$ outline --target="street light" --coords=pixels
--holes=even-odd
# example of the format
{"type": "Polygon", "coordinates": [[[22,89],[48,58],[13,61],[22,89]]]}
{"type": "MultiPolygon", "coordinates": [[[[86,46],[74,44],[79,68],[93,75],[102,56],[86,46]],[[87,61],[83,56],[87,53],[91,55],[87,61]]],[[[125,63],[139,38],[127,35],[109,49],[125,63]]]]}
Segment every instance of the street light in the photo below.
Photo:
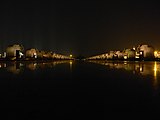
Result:
{"type": "Polygon", "coordinates": [[[70,54],[70,58],[72,58],[72,54],[70,54]]]}

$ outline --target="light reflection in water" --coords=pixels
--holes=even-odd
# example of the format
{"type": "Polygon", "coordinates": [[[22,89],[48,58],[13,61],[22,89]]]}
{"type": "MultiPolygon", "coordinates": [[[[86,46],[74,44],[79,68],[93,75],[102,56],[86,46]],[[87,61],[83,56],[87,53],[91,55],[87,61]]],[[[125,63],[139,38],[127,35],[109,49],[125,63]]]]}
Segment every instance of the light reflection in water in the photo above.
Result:
{"type": "Polygon", "coordinates": [[[72,67],[73,61],[71,61],[69,62],[70,66],[70,71],[72,71],[72,67]]]}
{"type": "Polygon", "coordinates": [[[160,63],[158,62],[125,62],[127,61],[123,62],[124,61],[120,62],[113,62],[109,61],[111,62],[103,61],[89,61],[91,62],[107,66],[110,68],[117,69],[124,69],[130,71],[135,71],[136,73],[140,73],[142,75],[154,75],[152,76],[157,77],[157,75],[160,71],[160,63]]]}
{"type": "Polygon", "coordinates": [[[158,69],[157,62],[155,62],[154,65],[154,70],[153,68],[154,72],[154,80],[153,85],[155,89],[159,89],[158,88],[157,75],[157,69],[158,71],[157,67],[158,69]]]}
{"type": "Polygon", "coordinates": [[[157,62],[155,62],[154,65],[154,76],[156,79],[157,75],[157,62]]]}
{"type": "Polygon", "coordinates": [[[26,68],[32,71],[36,70],[37,69],[53,68],[57,65],[60,64],[66,63],[70,65],[70,71],[72,68],[72,61],[67,61],[67,60],[65,61],[61,61],[45,62],[9,62],[3,63],[5,62],[0,63],[0,69],[6,68],[5,69],[9,72],[10,72],[14,74],[19,74],[26,68]]]}
{"type": "Polygon", "coordinates": [[[27,68],[31,70],[36,70],[37,64],[38,63],[28,63],[30,64],[26,64],[26,68],[27,68]]]}
{"type": "Polygon", "coordinates": [[[24,66],[20,63],[13,62],[11,63],[6,63],[6,67],[7,71],[8,71],[14,74],[19,74],[22,70],[22,68],[20,67],[24,66]]]}
{"type": "Polygon", "coordinates": [[[6,63],[0,63],[0,68],[6,68],[6,63]]]}
{"type": "Polygon", "coordinates": [[[143,76],[151,76],[153,79],[153,86],[156,90],[158,87],[158,79],[160,76],[160,62],[143,62],[145,61],[140,62],[130,61],[131,62],[127,61],[117,61],[119,62],[113,61],[89,61],[97,64],[99,64],[104,65],[111,69],[124,69],[128,71],[132,71],[133,74],[139,74],[143,76]]]}

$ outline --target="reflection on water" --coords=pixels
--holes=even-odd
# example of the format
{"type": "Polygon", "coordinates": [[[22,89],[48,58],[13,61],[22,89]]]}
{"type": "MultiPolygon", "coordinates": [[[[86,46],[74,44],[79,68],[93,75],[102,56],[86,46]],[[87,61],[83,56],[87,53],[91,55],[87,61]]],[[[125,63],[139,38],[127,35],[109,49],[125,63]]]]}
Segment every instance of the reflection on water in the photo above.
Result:
{"type": "MultiPolygon", "coordinates": [[[[157,89],[158,83],[158,78],[160,78],[160,62],[139,62],[119,61],[118,62],[114,61],[90,61],[90,62],[98,64],[104,65],[110,69],[123,69],[128,71],[132,71],[133,74],[136,74],[144,76],[148,76],[148,75],[152,77],[153,81],[153,85],[155,89],[157,89]]],[[[5,62],[1,62],[0,65],[0,69],[6,69],[7,71],[12,73],[16,75],[22,73],[25,69],[29,69],[30,71],[34,71],[38,69],[54,68],[56,65],[60,64],[67,63],[69,68],[70,68],[70,71],[72,71],[73,61],[55,61],[51,62],[5,62]]]]}
{"type": "Polygon", "coordinates": [[[116,62],[100,61],[89,61],[91,62],[107,66],[110,68],[115,69],[113,68],[118,69],[124,69],[128,71],[133,71],[133,73],[140,73],[142,75],[152,75],[156,78],[158,76],[156,75],[160,73],[160,63],[158,62],[130,62],[126,61],[122,62],[116,62]]]}
{"type": "Polygon", "coordinates": [[[155,88],[159,85],[158,84],[157,78],[160,77],[160,62],[142,62],[132,61],[134,62],[128,61],[116,61],[118,62],[114,61],[89,61],[97,64],[99,64],[104,65],[111,69],[124,69],[128,71],[132,71],[134,75],[135,74],[138,74],[144,76],[152,76],[154,81],[153,80],[153,85],[155,88]]]}
{"type": "MultiPolygon", "coordinates": [[[[109,61],[111,62],[105,61],[89,61],[98,64],[104,65],[111,69],[124,69],[128,71],[132,71],[133,73],[133,74],[150,75],[154,76],[155,81],[159,75],[160,77],[160,62],[131,62],[125,61],[121,62],[109,61]]],[[[0,69],[8,69],[6,70],[15,74],[17,74],[21,72],[26,68],[30,70],[42,69],[47,68],[54,68],[56,65],[65,63],[69,64],[69,67],[71,71],[72,69],[73,61],[55,61],[51,62],[5,62],[0,63],[0,69]]]]}
{"type": "Polygon", "coordinates": [[[32,71],[33,71],[37,69],[53,68],[57,65],[60,64],[66,63],[70,65],[70,69],[72,69],[72,61],[55,61],[51,62],[9,62],[3,63],[5,62],[0,63],[0,69],[4,69],[4,68],[9,72],[13,73],[14,74],[18,74],[24,71],[25,67],[26,68],[32,71]]]}
{"type": "MultiPolygon", "coordinates": [[[[0,72],[1,78],[0,82],[1,100],[1,108],[10,108],[13,113],[9,116],[13,116],[16,107],[19,111],[16,111],[17,117],[20,113],[20,111],[24,112],[23,117],[33,112],[34,116],[40,115],[50,108],[54,110],[54,112],[58,110],[59,111],[58,115],[68,115],[68,111],[74,111],[76,105],[77,107],[76,112],[82,112],[87,105],[87,109],[86,113],[91,110],[91,116],[93,113],[92,111],[96,111],[95,114],[102,110],[102,116],[104,116],[104,112],[107,110],[118,112],[125,108],[126,112],[130,111],[141,111],[146,113],[150,110],[152,111],[158,107],[158,111],[160,107],[160,89],[159,85],[160,75],[160,62],[127,62],[91,61],[95,63],[90,63],[82,61],[66,61],[40,62],[0,62],[0,72]],[[18,108],[25,107],[21,109],[18,108]]],[[[44,116],[46,117],[48,114],[44,116]]]]}
{"type": "Polygon", "coordinates": [[[19,74],[22,70],[23,64],[21,63],[6,63],[6,67],[7,71],[12,72],[14,74],[19,74]]]}

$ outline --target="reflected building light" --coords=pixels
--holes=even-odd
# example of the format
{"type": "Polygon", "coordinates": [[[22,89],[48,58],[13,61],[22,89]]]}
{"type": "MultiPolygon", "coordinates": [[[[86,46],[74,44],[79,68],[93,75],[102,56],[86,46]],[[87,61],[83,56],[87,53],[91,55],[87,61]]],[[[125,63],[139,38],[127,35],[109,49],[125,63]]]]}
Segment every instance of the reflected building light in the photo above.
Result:
{"type": "Polygon", "coordinates": [[[37,63],[34,63],[35,68],[37,65],[37,63]]]}
{"type": "Polygon", "coordinates": [[[157,62],[155,62],[154,65],[154,77],[157,77],[157,62]]]}
{"type": "Polygon", "coordinates": [[[153,85],[155,90],[159,89],[158,88],[157,73],[157,62],[155,62],[154,65],[154,78],[153,85]]]}
{"type": "Polygon", "coordinates": [[[127,61],[124,61],[124,65],[128,64],[127,63],[127,61]]]}
{"type": "Polygon", "coordinates": [[[7,67],[7,71],[8,71],[14,74],[19,74],[21,71],[21,69],[17,69],[16,65],[15,64],[7,67]]]}
{"type": "Polygon", "coordinates": [[[72,71],[72,66],[73,62],[71,61],[69,62],[70,66],[70,70],[72,71]]]}
{"type": "Polygon", "coordinates": [[[21,62],[19,65],[20,67],[24,66],[21,62]]]}
{"type": "Polygon", "coordinates": [[[4,64],[4,68],[8,67],[7,66],[5,62],[4,64]]]}
{"type": "Polygon", "coordinates": [[[134,70],[133,73],[134,74],[137,72],[134,70]]]}
{"type": "Polygon", "coordinates": [[[119,64],[116,63],[113,65],[117,66],[119,64]]]}
{"type": "Polygon", "coordinates": [[[6,63],[1,63],[0,66],[0,68],[6,68],[6,63]]]}
{"type": "Polygon", "coordinates": [[[143,72],[143,68],[144,67],[140,66],[140,72],[143,72]]]}
{"type": "Polygon", "coordinates": [[[27,65],[27,69],[28,68],[31,70],[35,70],[36,68],[36,67],[35,63],[31,63],[27,65]]]}

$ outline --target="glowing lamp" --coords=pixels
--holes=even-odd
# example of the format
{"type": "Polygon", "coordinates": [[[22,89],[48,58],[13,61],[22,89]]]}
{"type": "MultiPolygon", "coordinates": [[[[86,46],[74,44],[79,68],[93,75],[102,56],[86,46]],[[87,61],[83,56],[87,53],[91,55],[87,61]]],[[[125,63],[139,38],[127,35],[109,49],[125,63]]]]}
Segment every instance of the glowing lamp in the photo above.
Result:
{"type": "Polygon", "coordinates": [[[154,56],[157,57],[157,53],[159,52],[155,51],[154,52],[154,56]]]}
{"type": "Polygon", "coordinates": [[[71,53],[70,56],[71,57],[72,57],[71,53]]]}

